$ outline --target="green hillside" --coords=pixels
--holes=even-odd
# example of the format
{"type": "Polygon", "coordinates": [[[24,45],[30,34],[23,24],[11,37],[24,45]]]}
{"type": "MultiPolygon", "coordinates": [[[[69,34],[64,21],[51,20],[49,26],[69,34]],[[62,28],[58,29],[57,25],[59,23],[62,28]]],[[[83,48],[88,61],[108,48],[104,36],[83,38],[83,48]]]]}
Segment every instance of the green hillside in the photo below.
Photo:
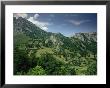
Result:
{"type": "Polygon", "coordinates": [[[14,18],[13,17],[14,31],[14,75],[96,75],[97,73],[97,36],[96,32],[86,33],[77,33],[73,36],[71,37],[67,37],[61,34],[62,33],[57,33],[47,32],[43,30],[27,20],[23,18],[19,17],[18,19],[14,18]]]}

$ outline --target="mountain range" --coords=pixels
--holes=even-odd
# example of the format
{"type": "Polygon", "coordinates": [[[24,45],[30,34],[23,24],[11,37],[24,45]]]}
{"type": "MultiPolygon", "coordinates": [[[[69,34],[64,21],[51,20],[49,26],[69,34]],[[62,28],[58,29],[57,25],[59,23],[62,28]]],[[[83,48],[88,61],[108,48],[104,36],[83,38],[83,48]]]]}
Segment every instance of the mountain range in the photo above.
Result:
{"type": "MultiPolygon", "coordinates": [[[[56,33],[48,32],[43,30],[39,27],[24,18],[20,17],[17,20],[14,16],[13,20],[14,36],[14,52],[15,50],[17,52],[16,48],[20,51],[24,50],[29,58],[41,58],[43,55],[48,54],[52,56],[56,60],[57,60],[62,63],[67,65],[68,64],[70,69],[70,67],[71,67],[75,69],[75,74],[78,75],[82,75],[80,74],[87,75],[92,75],[97,73],[96,71],[97,65],[96,67],[97,59],[97,34],[96,32],[84,33],[74,33],[76,34],[70,37],[67,37],[60,33],[56,33]],[[93,67],[92,70],[92,72],[91,73],[91,69],[89,73],[89,67],[93,67]],[[94,65],[95,62],[95,67],[94,65]]],[[[38,61],[34,60],[37,62],[34,67],[33,65],[32,68],[33,68],[36,66],[40,66],[45,70],[47,75],[58,75],[61,73],[57,72],[58,73],[50,71],[49,67],[48,70],[44,65],[40,64],[38,64],[38,61]]],[[[18,70],[17,69],[16,64],[15,65],[15,74],[19,74],[17,72],[23,72],[18,70]]],[[[18,63],[15,61],[17,61],[15,57],[16,57],[16,52],[14,56],[15,62],[15,63],[18,63]]],[[[72,74],[69,69],[69,72],[65,73],[66,74],[72,74]]],[[[31,68],[29,68],[26,72],[28,73],[27,71],[30,71],[31,68]]],[[[21,73],[20,74],[24,74],[22,73],[21,73]]],[[[55,68],[54,70],[56,70],[55,68]]]]}

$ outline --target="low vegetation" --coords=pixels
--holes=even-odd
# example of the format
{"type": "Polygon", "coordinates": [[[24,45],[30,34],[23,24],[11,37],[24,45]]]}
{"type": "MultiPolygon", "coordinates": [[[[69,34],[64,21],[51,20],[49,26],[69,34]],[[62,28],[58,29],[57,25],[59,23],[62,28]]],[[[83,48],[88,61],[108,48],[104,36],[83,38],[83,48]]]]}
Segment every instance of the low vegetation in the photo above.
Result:
{"type": "Polygon", "coordinates": [[[53,33],[44,31],[30,22],[23,18],[19,17],[18,19],[14,18],[14,75],[96,75],[97,73],[97,41],[96,36],[98,35],[94,32],[95,33],[78,33],[71,37],[66,37],[60,33],[53,33]]]}

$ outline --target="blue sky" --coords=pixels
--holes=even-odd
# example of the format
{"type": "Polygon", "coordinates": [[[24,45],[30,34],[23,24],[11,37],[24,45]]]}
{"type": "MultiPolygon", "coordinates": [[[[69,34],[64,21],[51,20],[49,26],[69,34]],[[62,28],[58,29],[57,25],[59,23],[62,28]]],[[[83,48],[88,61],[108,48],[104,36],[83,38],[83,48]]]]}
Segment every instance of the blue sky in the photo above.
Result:
{"type": "Polygon", "coordinates": [[[74,33],[84,32],[82,33],[89,32],[96,32],[97,30],[97,14],[95,13],[18,13],[14,14],[14,16],[19,17],[20,16],[25,18],[38,26],[42,29],[48,32],[59,33],[59,32],[66,36],[70,36],[76,34],[74,33]]]}

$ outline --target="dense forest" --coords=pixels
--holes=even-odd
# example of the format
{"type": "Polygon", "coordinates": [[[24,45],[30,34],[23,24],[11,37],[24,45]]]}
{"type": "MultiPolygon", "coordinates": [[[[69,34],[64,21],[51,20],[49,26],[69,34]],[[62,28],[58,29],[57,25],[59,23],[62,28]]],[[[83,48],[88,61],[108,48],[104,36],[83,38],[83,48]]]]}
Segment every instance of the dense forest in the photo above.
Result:
{"type": "Polygon", "coordinates": [[[96,75],[97,73],[97,36],[96,32],[84,33],[77,33],[74,35],[70,37],[67,37],[60,33],[57,33],[47,32],[38,27],[34,24],[24,18],[20,17],[17,20],[14,16],[13,18],[14,32],[14,75],[96,75]]]}

